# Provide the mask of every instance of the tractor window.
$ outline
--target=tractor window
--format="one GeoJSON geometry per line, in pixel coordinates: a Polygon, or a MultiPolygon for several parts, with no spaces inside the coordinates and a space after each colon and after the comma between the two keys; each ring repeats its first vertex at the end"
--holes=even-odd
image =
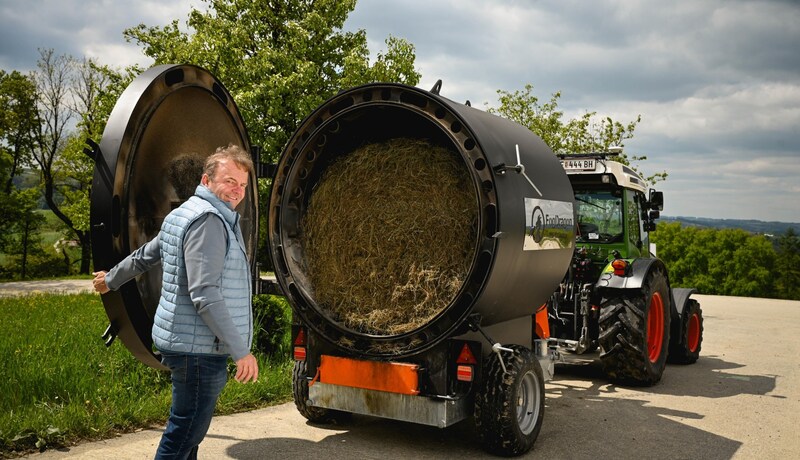
{"type": "Polygon", "coordinates": [[[577,238],[578,242],[594,242],[605,243],[622,241],[623,236],[622,205],[622,197],[610,191],[576,191],[575,196],[577,211],[578,231],[577,238]]]}
{"type": "Polygon", "coordinates": [[[639,195],[634,193],[628,193],[628,213],[627,211],[629,235],[629,241],[639,248],[641,248],[642,243],[641,238],[641,218],[640,220],[641,211],[639,195]]]}

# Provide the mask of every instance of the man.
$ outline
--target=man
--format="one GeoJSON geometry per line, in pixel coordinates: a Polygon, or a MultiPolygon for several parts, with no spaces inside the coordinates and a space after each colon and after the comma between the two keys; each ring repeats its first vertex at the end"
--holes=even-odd
{"type": "Polygon", "coordinates": [[[253,329],[251,277],[236,207],[244,198],[253,163],[249,155],[237,145],[218,149],[206,160],[200,184],[196,187],[195,194],[166,216],[158,235],[107,272],[95,272],[94,287],[100,294],[117,289],[131,279],[160,264],[163,271],[161,294],[152,329],[152,338],[162,357],[162,362],[172,372],[172,404],[168,421],[156,454],[156,459],[196,459],[198,447],[209,427],[216,402],[227,380],[227,357],[231,356],[236,364],[235,380],[242,383],[258,380],[258,364],[251,352],[253,329]]]}

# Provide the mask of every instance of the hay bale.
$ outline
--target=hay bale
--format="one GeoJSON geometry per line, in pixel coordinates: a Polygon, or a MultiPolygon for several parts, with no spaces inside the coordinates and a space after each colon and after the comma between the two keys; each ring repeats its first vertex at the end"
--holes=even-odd
{"type": "Polygon", "coordinates": [[[350,329],[369,334],[392,335],[412,331],[429,322],[449,305],[463,284],[469,271],[476,245],[478,206],[468,171],[457,153],[415,139],[394,139],[384,143],[366,145],[340,158],[324,172],[311,197],[307,211],[302,220],[302,242],[307,273],[317,305],[333,319],[350,329]]]}

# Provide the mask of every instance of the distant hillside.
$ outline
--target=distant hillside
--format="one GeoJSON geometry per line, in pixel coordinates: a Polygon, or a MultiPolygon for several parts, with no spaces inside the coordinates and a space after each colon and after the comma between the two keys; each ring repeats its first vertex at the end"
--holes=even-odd
{"type": "Polygon", "coordinates": [[[716,219],[699,217],[667,216],[661,216],[660,222],[678,222],[685,226],[720,229],[728,228],[741,229],[752,233],[776,235],[782,235],[790,228],[794,228],[795,232],[800,233],[800,223],[772,222],[768,222],[757,220],[727,219],[716,219]]]}

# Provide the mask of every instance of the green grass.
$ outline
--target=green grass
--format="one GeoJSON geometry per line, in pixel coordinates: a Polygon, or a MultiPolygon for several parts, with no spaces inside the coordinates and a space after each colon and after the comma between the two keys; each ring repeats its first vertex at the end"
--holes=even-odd
{"type": "MultiPolygon", "coordinates": [[[[140,363],[117,341],[108,349],[99,337],[108,323],[99,296],[92,294],[74,295],[34,295],[12,298],[0,298],[0,440],[0,458],[36,449],[41,450],[69,445],[81,441],[110,437],[118,433],[142,427],[164,425],[169,410],[171,391],[168,373],[152,369],[140,363]]],[[[291,392],[291,363],[287,358],[273,359],[259,355],[260,377],[258,383],[242,385],[231,380],[222,393],[216,414],[224,414],[251,409],[289,400],[291,392]]]]}

